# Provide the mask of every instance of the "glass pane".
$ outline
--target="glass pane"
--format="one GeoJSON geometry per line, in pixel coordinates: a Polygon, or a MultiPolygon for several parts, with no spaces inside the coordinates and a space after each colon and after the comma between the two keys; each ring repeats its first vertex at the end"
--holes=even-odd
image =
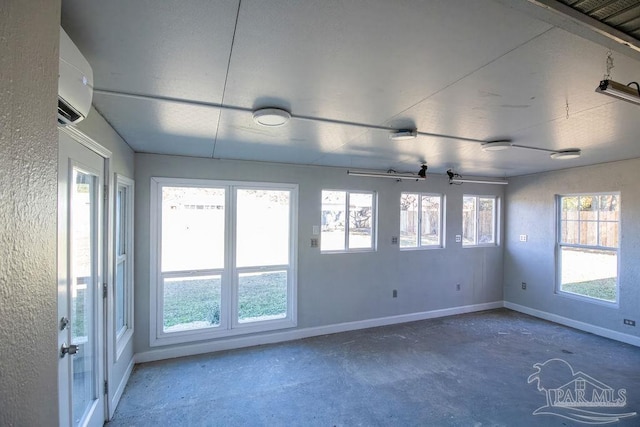
{"type": "Polygon", "coordinates": [[[322,207],[321,230],[321,251],[345,250],[345,242],[346,192],[342,191],[322,191],[322,207]]]}
{"type": "Polygon", "coordinates": [[[600,200],[599,221],[619,221],[619,211],[620,213],[619,204],[619,197],[616,195],[600,195],[600,200]]]}
{"type": "Polygon", "coordinates": [[[238,189],[237,194],[236,221],[236,263],[238,267],[276,265],[287,265],[289,261],[290,223],[290,191],[277,190],[238,189]]]}
{"type": "Polygon", "coordinates": [[[221,277],[217,275],[175,278],[163,278],[163,332],[171,332],[216,327],[220,325],[221,290],[221,277]]]}
{"type": "Polygon", "coordinates": [[[116,285],[115,290],[115,302],[116,314],[115,318],[116,324],[116,335],[119,335],[126,328],[125,317],[125,299],[126,261],[122,260],[117,263],[115,281],[116,285]]]}
{"type": "Polygon", "coordinates": [[[476,244],[476,197],[470,196],[465,196],[463,199],[463,216],[462,233],[463,245],[472,245],[476,244]]]}
{"type": "Polygon", "coordinates": [[[373,206],[373,194],[349,193],[349,249],[373,248],[372,222],[373,206]]]}
{"type": "Polygon", "coordinates": [[[595,246],[598,244],[598,223],[595,221],[580,221],[580,244],[584,245],[588,245],[595,246]]]}
{"type": "Polygon", "coordinates": [[[124,255],[126,252],[126,239],[127,215],[126,217],[127,206],[126,187],[119,187],[117,192],[116,203],[116,219],[115,217],[116,225],[116,255],[124,255]]]}
{"type": "Polygon", "coordinates": [[[601,222],[599,225],[600,228],[599,233],[600,241],[598,245],[608,247],[613,247],[615,248],[619,246],[619,222],[601,222]]]}
{"type": "Polygon", "coordinates": [[[580,223],[577,221],[561,221],[561,243],[574,244],[578,244],[579,240],[579,227],[580,223]]]}
{"type": "Polygon", "coordinates": [[[400,248],[406,248],[417,247],[418,231],[417,233],[419,217],[418,216],[418,205],[419,195],[410,193],[401,193],[400,243],[400,248]]]}
{"type": "Polygon", "coordinates": [[[562,197],[561,200],[562,211],[561,219],[566,220],[578,220],[578,197],[572,196],[574,197],[562,197]]]}
{"type": "Polygon", "coordinates": [[[82,172],[74,168],[70,204],[71,290],[71,308],[70,312],[71,326],[71,343],[79,347],[78,352],[72,359],[72,411],[73,421],[76,425],[82,421],[85,413],[95,399],[94,371],[96,351],[95,335],[94,288],[97,282],[95,275],[97,270],[96,250],[97,246],[97,178],[93,175],[82,172]]]}
{"type": "Polygon", "coordinates": [[[479,198],[479,210],[478,233],[478,244],[489,244],[495,242],[495,232],[494,228],[495,220],[495,198],[479,198]]]}
{"type": "Polygon", "coordinates": [[[421,246],[429,246],[440,245],[440,239],[441,197],[437,196],[422,196],[422,211],[421,234],[421,246]]]}
{"type": "Polygon", "coordinates": [[[274,271],[276,272],[258,273],[247,273],[239,275],[238,284],[238,323],[244,323],[285,318],[287,314],[287,271],[274,271]]]}
{"type": "Polygon", "coordinates": [[[561,247],[561,291],[567,292],[612,302],[616,302],[617,286],[617,253],[613,251],[592,250],[577,248],[561,247]]]}
{"type": "Polygon", "coordinates": [[[581,221],[588,220],[594,221],[598,219],[598,196],[579,196],[579,217],[581,221]]]}
{"type": "Polygon", "coordinates": [[[162,187],[162,272],[223,268],[224,262],[225,220],[225,190],[216,188],[162,187]]]}

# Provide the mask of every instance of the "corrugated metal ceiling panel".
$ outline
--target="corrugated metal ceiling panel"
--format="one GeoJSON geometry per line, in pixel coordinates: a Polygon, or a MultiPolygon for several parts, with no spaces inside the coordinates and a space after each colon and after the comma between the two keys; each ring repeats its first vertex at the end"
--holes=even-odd
{"type": "Polygon", "coordinates": [[[559,0],[573,9],[614,28],[632,37],[640,40],[640,1],[636,0],[559,0]]]}

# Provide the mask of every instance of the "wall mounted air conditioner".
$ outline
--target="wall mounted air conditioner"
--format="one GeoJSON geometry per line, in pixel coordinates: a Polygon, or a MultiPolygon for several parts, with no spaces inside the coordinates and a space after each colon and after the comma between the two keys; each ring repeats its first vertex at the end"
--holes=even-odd
{"type": "Polygon", "coordinates": [[[59,82],[58,87],[58,123],[62,125],[74,124],[84,119],[88,114],[91,106],[93,90],[93,73],[91,67],[80,51],[61,27],[60,32],[59,82]]]}

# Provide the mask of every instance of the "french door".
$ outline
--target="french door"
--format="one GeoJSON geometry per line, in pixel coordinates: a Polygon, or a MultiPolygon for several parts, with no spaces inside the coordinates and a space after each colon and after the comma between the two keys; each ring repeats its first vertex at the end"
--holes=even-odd
{"type": "Polygon", "coordinates": [[[102,426],[105,419],[104,386],[104,313],[102,284],[104,280],[103,238],[104,224],[104,158],[77,142],[63,131],[59,131],[58,212],[58,316],[59,392],[60,426],[102,426]]]}

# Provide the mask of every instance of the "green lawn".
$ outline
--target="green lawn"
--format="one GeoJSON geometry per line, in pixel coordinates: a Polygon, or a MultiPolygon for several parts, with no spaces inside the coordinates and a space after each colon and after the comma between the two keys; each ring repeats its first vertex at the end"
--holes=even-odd
{"type": "MultiPolygon", "coordinates": [[[[201,327],[208,325],[218,325],[220,321],[220,300],[221,282],[218,277],[203,279],[188,279],[165,281],[164,292],[164,320],[163,325],[165,329],[181,325],[196,323],[201,327]]],[[[270,272],[258,274],[249,274],[241,276],[238,290],[239,308],[238,312],[240,322],[258,319],[281,317],[286,316],[286,272],[270,272]]]]}
{"type": "Polygon", "coordinates": [[[569,292],[581,295],[600,299],[608,301],[615,302],[616,298],[616,277],[599,279],[588,281],[562,284],[562,291],[569,292]]]}

